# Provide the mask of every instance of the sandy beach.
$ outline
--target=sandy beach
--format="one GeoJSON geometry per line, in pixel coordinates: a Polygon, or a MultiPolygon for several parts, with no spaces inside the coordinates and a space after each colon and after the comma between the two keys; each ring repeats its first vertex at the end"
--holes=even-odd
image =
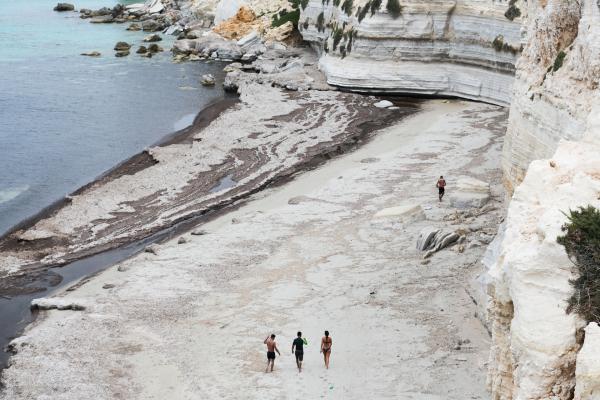
{"type": "Polygon", "coordinates": [[[485,247],[476,244],[493,236],[502,215],[501,175],[498,166],[507,112],[501,107],[461,101],[433,100],[422,103],[422,111],[378,132],[375,138],[357,151],[341,156],[278,187],[255,194],[247,204],[199,228],[206,234],[185,234],[111,268],[71,290],[49,299],[49,303],[75,305],[84,310],[41,311],[39,317],[12,346],[15,353],[3,377],[6,388],[1,398],[104,399],[250,399],[321,399],[486,399],[485,374],[490,338],[477,316],[479,308],[469,294],[482,268],[479,263],[485,247]],[[493,198],[482,213],[457,212],[446,200],[439,205],[434,182],[441,173],[447,177],[449,194],[458,177],[473,177],[491,183],[493,198]],[[467,238],[463,246],[448,247],[425,260],[415,246],[420,230],[430,226],[458,231],[467,238]],[[275,332],[282,352],[273,374],[265,374],[264,336],[275,332]],[[376,212],[399,205],[421,205],[427,219],[405,220],[400,216],[375,217],[376,212]],[[303,374],[297,373],[290,346],[297,330],[302,330],[308,340],[303,374]],[[325,371],[317,347],[324,328],[330,331],[334,342],[330,370],[325,371]]]}

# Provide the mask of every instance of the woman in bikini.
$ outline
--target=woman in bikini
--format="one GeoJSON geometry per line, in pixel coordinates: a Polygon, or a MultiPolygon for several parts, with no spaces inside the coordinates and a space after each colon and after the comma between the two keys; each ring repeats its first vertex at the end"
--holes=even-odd
{"type": "Polygon", "coordinates": [[[319,352],[323,353],[325,365],[328,370],[329,367],[329,362],[331,351],[332,344],[332,340],[330,336],[328,331],[324,331],[325,335],[322,339],[321,344],[321,351],[319,352]]]}

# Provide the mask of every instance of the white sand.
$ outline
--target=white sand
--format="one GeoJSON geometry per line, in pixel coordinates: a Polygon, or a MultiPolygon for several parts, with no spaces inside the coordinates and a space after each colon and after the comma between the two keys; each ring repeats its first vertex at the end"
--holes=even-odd
{"type": "MultiPolygon", "coordinates": [[[[486,399],[484,366],[489,346],[487,333],[474,315],[476,308],[465,291],[477,270],[483,247],[468,248],[464,253],[448,249],[436,254],[426,266],[415,248],[418,231],[427,226],[458,228],[467,224],[481,224],[486,231],[494,231],[500,212],[492,212],[461,222],[443,219],[454,212],[446,202],[439,206],[434,185],[438,175],[445,174],[449,193],[457,176],[472,176],[499,185],[499,155],[505,123],[505,111],[494,106],[464,102],[427,101],[425,111],[380,133],[373,142],[316,170],[304,174],[284,186],[260,194],[255,201],[203,227],[210,233],[203,236],[185,235],[188,242],[180,245],[174,240],[160,247],[157,255],[145,253],[109,269],[75,291],[63,295],[86,301],[86,311],[46,311],[19,341],[11,369],[6,370],[4,399],[221,399],[486,399]],[[413,203],[423,205],[428,220],[402,224],[393,217],[373,219],[380,209],[413,203]],[[264,374],[266,358],[262,339],[271,332],[276,333],[283,356],[276,359],[276,372],[264,374]],[[302,330],[310,342],[305,352],[305,372],[297,374],[290,344],[297,330],[302,330]],[[317,348],[323,329],[331,331],[333,343],[330,371],[325,370],[317,348]],[[455,349],[459,339],[471,342],[455,349]],[[116,287],[102,289],[108,282],[116,287]]],[[[468,234],[467,243],[480,236],[480,231],[468,234]]]]}

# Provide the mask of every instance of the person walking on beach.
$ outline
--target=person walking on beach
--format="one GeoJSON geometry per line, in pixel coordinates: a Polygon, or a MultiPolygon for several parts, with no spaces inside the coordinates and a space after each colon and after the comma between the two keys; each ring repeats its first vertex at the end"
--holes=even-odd
{"type": "Polygon", "coordinates": [[[293,341],[292,348],[292,354],[295,354],[297,367],[299,372],[303,371],[302,370],[303,354],[304,353],[303,348],[305,341],[302,337],[301,331],[297,332],[297,338],[293,341]]]}
{"type": "Polygon", "coordinates": [[[438,188],[439,196],[439,201],[441,202],[443,197],[445,193],[445,190],[446,182],[442,175],[437,182],[436,187],[438,188]]]}
{"type": "Polygon", "coordinates": [[[323,353],[324,357],[324,362],[327,369],[329,368],[329,362],[331,351],[332,344],[332,340],[330,336],[329,335],[329,331],[326,330],[324,333],[326,335],[322,338],[321,345],[321,351],[319,352],[323,353]]]}
{"type": "Polygon", "coordinates": [[[267,367],[265,372],[269,372],[269,365],[272,373],[274,368],[275,354],[276,351],[279,356],[280,354],[279,350],[275,341],[276,334],[271,334],[269,338],[269,336],[264,340],[264,344],[266,344],[267,348],[267,367]]]}

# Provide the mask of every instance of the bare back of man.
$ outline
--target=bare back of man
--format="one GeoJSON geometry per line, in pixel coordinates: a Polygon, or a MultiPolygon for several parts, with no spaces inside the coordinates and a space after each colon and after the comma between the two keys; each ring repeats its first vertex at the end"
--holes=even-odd
{"type": "Polygon", "coordinates": [[[271,372],[272,372],[274,368],[275,354],[276,353],[280,355],[280,353],[275,340],[276,334],[271,334],[269,338],[269,336],[264,340],[264,344],[266,344],[267,348],[267,366],[265,372],[269,372],[269,367],[271,372]]]}

